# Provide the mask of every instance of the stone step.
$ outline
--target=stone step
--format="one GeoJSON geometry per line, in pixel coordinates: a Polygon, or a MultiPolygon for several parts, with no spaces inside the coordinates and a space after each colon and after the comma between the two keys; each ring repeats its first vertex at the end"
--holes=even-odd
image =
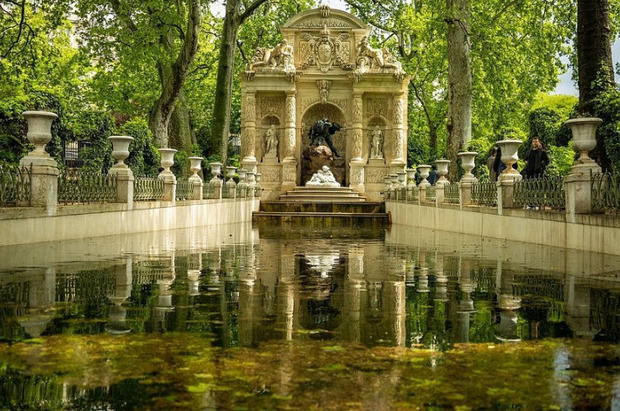
{"type": "Polygon", "coordinates": [[[279,197],[281,201],[292,201],[312,203],[320,202],[323,203],[331,203],[362,202],[366,202],[366,199],[362,197],[355,198],[355,197],[344,196],[340,197],[334,196],[316,196],[314,197],[310,196],[288,197],[287,195],[283,195],[279,197]]]}
{"type": "Polygon", "coordinates": [[[273,227],[274,226],[294,226],[317,227],[321,228],[338,226],[339,227],[387,227],[389,224],[389,213],[349,213],[327,212],[271,212],[259,211],[253,213],[253,222],[261,226],[273,227]]]}
{"type": "Polygon", "coordinates": [[[289,201],[261,201],[260,206],[260,211],[275,212],[339,212],[362,213],[378,213],[385,212],[385,205],[381,202],[346,201],[340,202],[311,202],[289,201]]]}
{"type": "Polygon", "coordinates": [[[316,191],[318,192],[302,192],[290,191],[283,195],[285,196],[292,197],[310,197],[308,198],[317,197],[327,197],[331,196],[338,197],[345,197],[360,198],[359,193],[353,192],[354,193],[342,192],[336,193],[322,192],[316,191]]]}

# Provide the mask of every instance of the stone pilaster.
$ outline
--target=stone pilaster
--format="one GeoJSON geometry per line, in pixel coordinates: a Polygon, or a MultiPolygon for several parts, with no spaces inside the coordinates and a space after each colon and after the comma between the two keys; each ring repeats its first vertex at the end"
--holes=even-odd
{"type": "Polygon", "coordinates": [[[242,139],[241,146],[243,151],[242,154],[242,164],[245,169],[249,171],[256,172],[256,164],[257,162],[255,154],[256,140],[256,97],[254,92],[249,92],[244,95],[241,115],[242,125],[241,137],[242,139]]]}
{"type": "Polygon", "coordinates": [[[284,144],[284,158],[282,162],[282,190],[285,191],[294,188],[297,184],[297,161],[295,156],[296,142],[296,102],[295,91],[287,91],[286,94],[285,109],[284,132],[283,140],[284,144]]]}
{"type": "Polygon", "coordinates": [[[404,167],[406,164],[405,149],[405,137],[404,124],[405,110],[404,93],[394,94],[392,119],[393,123],[393,146],[392,159],[390,165],[394,169],[404,167]]]}
{"type": "Polygon", "coordinates": [[[362,144],[363,146],[363,94],[360,92],[353,92],[352,111],[352,119],[350,132],[351,150],[350,172],[349,174],[350,186],[358,191],[364,192],[364,163],[362,158],[363,152],[362,144]]]}

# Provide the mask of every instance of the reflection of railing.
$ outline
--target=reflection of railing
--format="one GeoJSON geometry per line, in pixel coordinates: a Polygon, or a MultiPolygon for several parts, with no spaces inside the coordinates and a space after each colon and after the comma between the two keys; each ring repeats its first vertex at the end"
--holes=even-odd
{"type": "Polygon", "coordinates": [[[497,205],[497,187],[495,182],[487,181],[480,181],[472,184],[472,202],[476,204],[481,205],[492,207],[497,205]]]}
{"type": "Polygon", "coordinates": [[[515,206],[520,207],[536,207],[542,210],[547,207],[554,209],[565,209],[565,195],[563,181],[563,177],[559,176],[546,176],[524,179],[514,183],[513,200],[515,206]]]}
{"type": "Polygon", "coordinates": [[[0,165],[0,206],[15,205],[24,205],[29,206],[31,199],[31,167],[20,167],[5,165],[0,165]]]}
{"type": "Polygon", "coordinates": [[[60,173],[58,180],[58,202],[67,204],[70,203],[83,203],[112,202],[116,200],[117,190],[117,178],[113,175],[109,175],[77,169],[67,170],[60,173]]]}
{"type": "Polygon", "coordinates": [[[164,196],[164,181],[156,177],[150,177],[140,176],[135,178],[134,185],[134,201],[154,201],[161,200],[164,196]]]}
{"type": "Polygon", "coordinates": [[[601,212],[615,210],[620,210],[620,174],[602,173],[596,173],[592,175],[591,182],[591,198],[593,211],[601,212]]]}
{"type": "Polygon", "coordinates": [[[458,183],[450,183],[452,184],[445,185],[444,188],[444,197],[446,202],[455,204],[459,204],[460,200],[460,187],[458,183]]]}
{"type": "Polygon", "coordinates": [[[179,179],[177,182],[176,191],[176,200],[180,201],[192,199],[193,195],[193,184],[187,180],[183,180],[179,179]]]}

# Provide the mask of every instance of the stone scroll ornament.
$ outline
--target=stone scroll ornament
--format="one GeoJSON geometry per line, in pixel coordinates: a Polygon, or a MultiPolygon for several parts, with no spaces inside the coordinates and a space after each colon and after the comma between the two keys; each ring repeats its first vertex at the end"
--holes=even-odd
{"type": "Polygon", "coordinates": [[[253,79],[254,75],[257,71],[276,72],[282,72],[293,82],[295,78],[296,70],[294,63],[294,49],[285,38],[281,43],[272,48],[267,48],[261,47],[257,48],[247,67],[246,75],[249,80],[253,79]]]}
{"type": "Polygon", "coordinates": [[[364,36],[361,40],[357,48],[356,68],[354,71],[354,76],[357,82],[361,79],[363,75],[369,72],[376,71],[374,72],[393,71],[395,80],[400,81],[404,78],[405,74],[401,64],[396,57],[385,48],[381,49],[371,47],[368,41],[368,36],[364,36]]]}

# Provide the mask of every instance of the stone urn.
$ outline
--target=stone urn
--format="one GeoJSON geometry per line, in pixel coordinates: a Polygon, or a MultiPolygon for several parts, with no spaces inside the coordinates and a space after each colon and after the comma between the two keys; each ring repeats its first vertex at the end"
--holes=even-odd
{"type": "Polygon", "coordinates": [[[407,176],[408,181],[407,188],[411,190],[412,189],[415,187],[416,187],[415,176],[416,171],[415,168],[411,168],[413,169],[408,169],[406,170],[407,176]]]}
{"type": "Polygon", "coordinates": [[[390,174],[391,182],[391,189],[394,190],[398,190],[400,186],[397,174],[390,174]]]}
{"type": "Polygon", "coordinates": [[[56,161],[45,151],[45,147],[52,137],[51,130],[52,123],[58,116],[54,113],[42,111],[25,111],[23,115],[28,124],[27,138],[35,147],[28,155],[21,159],[20,164],[26,166],[37,165],[53,167],[57,167],[56,161]]]}
{"type": "Polygon", "coordinates": [[[383,179],[384,185],[384,199],[389,199],[390,197],[391,182],[391,178],[390,175],[386,175],[383,179]]]}
{"type": "Polygon", "coordinates": [[[262,189],[260,185],[260,182],[262,178],[262,173],[257,173],[259,172],[255,173],[256,187],[256,195],[257,197],[261,197],[262,193],[262,189]]]}
{"type": "Polygon", "coordinates": [[[420,188],[425,188],[430,186],[431,185],[428,181],[427,178],[429,177],[432,166],[428,165],[419,165],[418,167],[422,180],[419,184],[420,188]]]}
{"type": "Polygon", "coordinates": [[[435,163],[437,170],[438,175],[440,176],[436,184],[437,185],[441,185],[441,186],[450,184],[450,183],[446,177],[448,173],[450,161],[445,159],[439,159],[441,160],[436,160],[435,163]]]}
{"type": "Polygon", "coordinates": [[[247,171],[244,169],[239,169],[238,172],[239,178],[239,182],[236,186],[236,194],[237,198],[245,198],[246,196],[246,190],[247,186],[246,179],[246,175],[247,171]]]}
{"type": "Polygon", "coordinates": [[[174,164],[174,156],[177,151],[176,149],[164,148],[160,148],[159,150],[161,157],[161,167],[165,168],[160,174],[172,174],[172,171],[170,169],[174,164]]]}
{"type": "Polygon", "coordinates": [[[235,196],[236,188],[236,184],[234,180],[234,176],[236,171],[236,167],[232,166],[226,166],[227,174],[228,179],[225,184],[226,190],[224,190],[225,194],[225,198],[234,198],[235,196]]]}
{"type": "Polygon", "coordinates": [[[254,197],[254,191],[256,187],[256,184],[255,173],[251,171],[247,171],[246,175],[247,187],[247,197],[250,198],[254,197]]]}
{"type": "Polygon", "coordinates": [[[202,167],[202,163],[203,157],[189,157],[190,163],[190,171],[194,174],[188,179],[191,181],[197,180],[201,180],[200,176],[197,174],[201,171],[202,167]]]}
{"type": "Polygon", "coordinates": [[[22,113],[28,124],[28,128],[27,137],[30,142],[35,145],[34,150],[29,154],[33,156],[44,157],[50,157],[48,153],[45,151],[45,147],[52,137],[51,130],[52,122],[58,117],[55,113],[43,111],[27,111],[22,113]]]}
{"type": "Polygon", "coordinates": [[[216,162],[212,162],[214,163],[210,163],[212,178],[210,182],[215,183],[213,182],[217,182],[213,180],[217,180],[218,183],[221,180],[217,177],[221,174],[222,163],[216,162]]]}
{"type": "Polygon", "coordinates": [[[595,161],[589,157],[589,152],[595,148],[597,143],[596,138],[596,130],[603,120],[599,118],[578,118],[567,120],[564,124],[570,127],[573,137],[573,147],[576,152],[579,153],[579,157],[575,160],[574,165],[589,165],[591,166],[596,165],[595,161]]]}
{"type": "Polygon", "coordinates": [[[116,164],[112,167],[117,168],[127,168],[127,166],[124,162],[128,157],[130,153],[129,148],[130,143],[135,139],[129,136],[111,136],[107,139],[111,141],[113,146],[112,157],[116,160],[116,164]]]}
{"type": "Polygon", "coordinates": [[[406,177],[407,179],[407,173],[404,171],[399,171],[395,174],[397,174],[399,185],[401,188],[405,188],[407,184],[406,177]]]}
{"type": "Polygon", "coordinates": [[[513,168],[513,164],[514,164],[519,160],[518,153],[518,149],[522,142],[521,140],[502,140],[497,142],[497,144],[501,151],[501,160],[506,167],[502,172],[499,177],[501,179],[509,177],[511,178],[517,178],[521,176],[519,172],[513,168]]]}
{"type": "Polygon", "coordinates": [[[461,161],[461,167],[465,172],[460,181],[466,183],[471,183],[477,181],[477,180],[471,171],[475,168],[475,159],[478,154],[477,152],[462,152],[457,154],[461,161]]]}

